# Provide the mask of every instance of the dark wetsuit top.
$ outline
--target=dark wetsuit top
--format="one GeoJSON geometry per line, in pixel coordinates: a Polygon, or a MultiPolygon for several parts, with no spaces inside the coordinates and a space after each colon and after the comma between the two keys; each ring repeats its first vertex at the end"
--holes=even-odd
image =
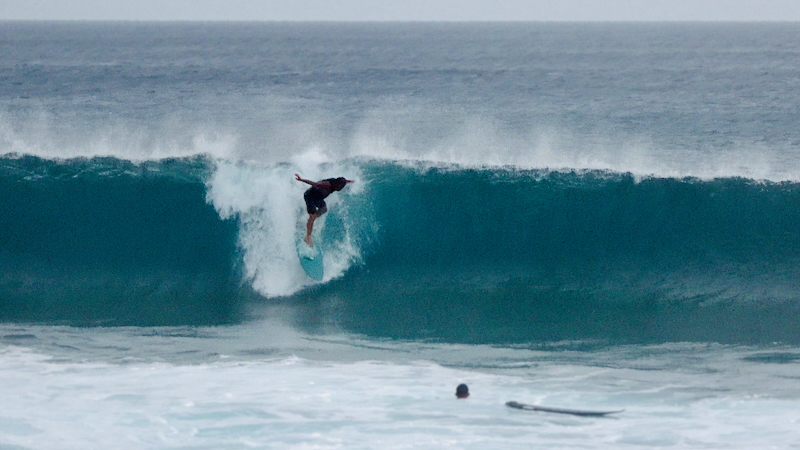
{"type": "Polygon", "coordinates": [[[324,199],[332,193],[333,189],[330,185],[334,178],[322,180],[328,182],[329,188],[313,186],[304,192],[304,198],[307,208],[307,212],[310,214],[315,214],[321,209],[327,208],[324,199]]]}

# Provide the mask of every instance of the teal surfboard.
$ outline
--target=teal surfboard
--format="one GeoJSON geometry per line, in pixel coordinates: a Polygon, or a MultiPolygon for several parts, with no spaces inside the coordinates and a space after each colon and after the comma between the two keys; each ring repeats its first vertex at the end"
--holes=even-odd
{"type": "Polygon", "coordinates": [[[299,240],[297,244],[297,250],[300,263],[302,267],[309,277],[320,282],[323,278],[324,273],[323,266],[323,254],[321,249],[318,244],[314,247],[310,247],[303,240],[299,240]]]}

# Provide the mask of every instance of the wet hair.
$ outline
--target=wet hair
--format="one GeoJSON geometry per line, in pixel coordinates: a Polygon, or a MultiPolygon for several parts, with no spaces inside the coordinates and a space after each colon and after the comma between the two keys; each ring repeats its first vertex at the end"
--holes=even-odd
{"type": "Polygon", "coordinates": [[[466,384],[461,384],[457,386],[456,392],[456,396],[459,398],[465,398],[469,396],[469,392],[468,387],[466,384]]]}
{"type": "Polygon", "coordinates": [[[341,177],[333,179],[330,182],[331,186],[334,191],[340,191],[344,188],[347,183],[347,181],[344,177],[341,177]]]}

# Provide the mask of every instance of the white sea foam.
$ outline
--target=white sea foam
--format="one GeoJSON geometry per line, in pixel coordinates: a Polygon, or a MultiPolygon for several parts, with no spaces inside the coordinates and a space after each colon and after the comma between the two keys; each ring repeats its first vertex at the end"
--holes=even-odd
{"type": "MultiPolygon", "coordinates": [[[[246,276],[256,291],[268,297],[291,295],[314,282],[301,269],[297,255],[296,244],[304,232],[307,215],[302,197],[304,192],[309,186],[296,180],[293,174],[298,173],[304,178],[316,180],[344,175],[351,179],[360,179],[358,168],[347,162],[332,162],[319,148],[313,148],[304,154],[297,156],[291,164],[266,165],[254,162],[249,163],[220,160],[208,182],[207,201],[215,207],[223,219],[236,218],[239,223],[239,240],[246,276]]],[[[352,236],[348,221],[344,221],[343,237],[327,240],[320,245],[324,246],[325,282],[341,276],[360,255],[359,245],[352,236]]],[[[341,201],[343,196],[359,194],[364,188],[364,179],[325,199],[330,212],[315,221],[313,238],[318,242],[322,241],[328,215],[347,216],[346,202],[341,201]]]]}
{"type": "Polygon", "coordinates": [[[588,352],[548,352],[493,347],[366,341],[350,336],[310,338],[281,327],[279,333],[264,332],[271,325],[253,323],[246,328],[206,330],[199,338],[177,337],[123,329],[29,330],[49,345],[47,334],[62,344],[51,356],[19,346],[0,346],[0,442],[4,447],[46,449],[111,448],[380,448],[506,448],[510,449],[551,448],[789,448],[796,443],[798,390],[787,365],[750,362],[742,358],[763,350],[687,344],[648,347],[632,346],[588,352]],[[611,418],[586,418],[514,410],[503,406],[509,400],[546,406],[601,410],[626,409],[611,418]],[[214,358],[212,353],[203,361],[184,364],[169,362],[188,349],[210,350],[231,345],[277,351],[277,356],[260,356],[254,352],[214,358]],[[164,350],[163,360],[107,362],[100,353],[110,353],[118,360],[121,346],[138,355],[150,348],[164,350]],[[458,401],[453,394],[459,383],[469,384],[471,397],[458,401]],[[414,358],[451,359],[446,365],[414,358]],[[315,358],[286,355],[286,350],[304,353],[315,358]],[[355,358],[351,361],[336,361],[343,353],[355,358]],[[85,346],[102,343],[95,353],[85,346]]]}

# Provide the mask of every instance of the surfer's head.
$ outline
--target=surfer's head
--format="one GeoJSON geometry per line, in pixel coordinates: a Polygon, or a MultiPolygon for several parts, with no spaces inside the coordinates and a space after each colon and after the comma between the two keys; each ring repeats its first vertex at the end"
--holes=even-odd
{"type": "Polygon", "coordinates": [[[458,385],[456,390],[456,394],[455,394],[457,398],[461,399],[469,397],[469,393],[468,386],[465,384],[461,384],[459,385],[458,385]]]}
{"type": "Polygon", "coordinates": [[[345,186],[348,182],[344,177],[340,177],[330,181],[331,186],[334,191],[341,191],[345,186]]]}

